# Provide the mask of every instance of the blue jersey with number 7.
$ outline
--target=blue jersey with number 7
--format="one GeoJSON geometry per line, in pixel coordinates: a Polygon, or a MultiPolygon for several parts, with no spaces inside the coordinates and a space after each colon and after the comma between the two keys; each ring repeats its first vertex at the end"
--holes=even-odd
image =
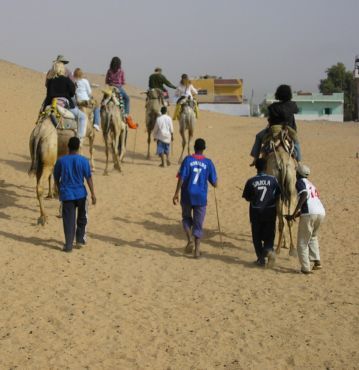
{"type": "Polygon", "coordinates": [[[208,181],[213,185],[217,182],[217,177],[215,167],[212,161],[202,155],[195,155],[187,156],[182,163],[178,175],[182,180],[183,182],[181,190],[181,204],[188,204],[194,206],[207,206],[208,181]]]}

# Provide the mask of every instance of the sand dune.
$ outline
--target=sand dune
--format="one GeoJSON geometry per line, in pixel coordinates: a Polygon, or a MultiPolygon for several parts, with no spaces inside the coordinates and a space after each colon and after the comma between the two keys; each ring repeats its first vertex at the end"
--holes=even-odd
{"type": "MultiPolygon", "coordinates": [[[[50,221],[45,227],[37,226],[38,208],[35,192],[35,179],[27,176],[29,161],[28,140],[44,95],[44,75],[0,60],[2,142],[0,146],[0,298],[0,369],[7,369],[268,369],[357,369],[359,364],[358,279],[358,180],[358,125],[353,123],[298,122],[305,163],[312,168],[312,180],[319,190],[328,214],[320,236],[323,269],[308,277],[300,274],[298,261],[288,256],[286,250],[279,256],[275,270],[263,270],[253,267],[254,254],[248,218],[248,205],[241,198],[243,184],[254,172],[249,166],[249,151],[254,135],[265,123],[264,119],[240,118],[202,112],[194,134],[207,140],[207,154],[216,164],[220,180],[218,192],[220,215],[223,230],[224,250],[220,246],[213,195],[210,191],[202,260],[194,260],[183,255],[184,239],[180,221],[180,209],[170,203],[175,188],[177,164],[162,170],[156,157],[149,161],[145,160],[146,138],[144,123],[144,101],[139,89],[129,87],[134,118],[141,124],[137,138],[137,152],[133,155],[134,131],[130,131],[124,175],[112,171],[109,177],[102,176],[105,156],[101,134],[96,137],[97,172],[93,175],[99,203],[90,208],[89,245],[68,255],[60,252],[63,242],[62,223],[57,217],[58,200],[45,201],[50,221]]],[[[177,122],[173,163],[179,157],[180,147],[177,122]]],[[[103,83],[103,76],[90,76],[93,82],[103,83]]]]}

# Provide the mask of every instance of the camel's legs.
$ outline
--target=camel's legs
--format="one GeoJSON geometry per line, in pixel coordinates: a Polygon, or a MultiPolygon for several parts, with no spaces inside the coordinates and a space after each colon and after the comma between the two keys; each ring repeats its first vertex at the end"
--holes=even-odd
{"type": "Polygon", "coordinates": [[[52,173],[51,173],[48,179],[48,194],[46,198],[48,199],[52,199],[54,195],[54,192],[52,188],[52,173]]]}
{"type": "Polygon", "coordinates": [[[288,226],[290,238],[290,246],[289,255],[293,257],[297,257],[297,250],[294,245],[292,231],[292,221],[288,221],[288,226]]]}
{"type": "Polygon", "coordinates": [[[193,136],[193,127],[192,129],[191,124],[188,130],[188,155],[190,155],[190,147],[193,136]]]}
{"type": "Polygon", "coordinates": [[[112,151],[114,166],[114,168],[121,172],[121,167],[118,154],[119,134],[116,130],[115,131],[113,134],[114,135],[112,139],[112,151]]]}
{"type": "Polygon", "coordinates": [[[107,134],[104,138],[105,140],[105,147],[106,161],[104,173],[104,175],[108,175],[108,170],[109,154],[109,144],[108,142],[109,138],[107,134]]]}
{"type": "Polygon", "coordinates": [[[281,249],[282,241],[284,233],[284,223],[283,216],[281,215],[277,218],[279,219],[278,222],[279,235],[277,248],[276,249],[276,253],[279,254],[281,249]]]}
{"type": "Polygon", "coordinates": [[[123,129],[120,136],[121,148],[121,152],[119,154],[119,161],[122,162],[125,154],[126,152],[126,134],[127,132],[125,128],[124,131],[123,129]]]}
{"type": "Polygon", "coordinates": [[[182,149],[180,157],[178,163],[180,164],[182,162],[183,158],[183,156],[186,145],[185,130],[181,128],[180,130],[180,134],[182,138],[182,149]]]}
{"type": "Polygon", "coordinates": [[[148,134],[147,142],[148,144],[147,159],[150,159],[151,157],[150,152],[151,136],[151,131],[148,129],[147,128],[148,134]]]}
{"type": "Polygon", "coordinates": [[[36,188],[37,196],[39,202],[40,212],[40,216],[38,219],[38,224],[45,225],[47,218],[45,211],[44,204],[44,200],[43,196],[44,192],[44,181],[48,179],[52,175],[53,167],[54,166],[48,166],[45,164],[42,169],[37,174],[37,184],[36,188]]]}
{"type": "Polygon", "coordinates": [[[91,170],[94,171],[95,171],[94,153],[94,141],[95,137],[94,133],[92,133],[88,136],[89,140],[89,144],[90,160],[91,170]]]}

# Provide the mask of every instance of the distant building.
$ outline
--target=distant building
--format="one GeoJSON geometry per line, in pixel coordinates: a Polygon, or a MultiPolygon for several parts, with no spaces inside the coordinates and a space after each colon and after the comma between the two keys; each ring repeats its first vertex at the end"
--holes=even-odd
{"type": "Polygon", "coordinates": [[[197,99],[201,110],[206,110],[221,113],[240,116],[250,116],[250,108],[249,104],[243,102],[243,79],[227,79],[217,78],[214,76],[204,76],[196,79],[192,79],[193,86],[198,90],[198,94],[197,99]]]}
{"type": "MultiPolygon", "coordinates": [[[[338,93],[328,94],[314,93],[299,92],[293,94],[292,100],[298,104],[299,113],[295,115],[296,119],[301,120],[324,120],[340,122],[344,122],[344,93],[338,93]]],[[[276,101],[273,94],[268,94],[266,97],[266,103],[268,105],[276,101]]]]}

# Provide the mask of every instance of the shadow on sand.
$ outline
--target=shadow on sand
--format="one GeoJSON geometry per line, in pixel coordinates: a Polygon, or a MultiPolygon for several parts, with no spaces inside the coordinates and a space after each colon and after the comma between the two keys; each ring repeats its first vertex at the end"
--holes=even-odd
{"type": "Polygon", "coordinates": [[[62,250],[62,247],[63,243],[58,240],[52,238],[48,239],[43,239],[36,237],[28,237],[17,234],[10,233],[5,231],[0,231],[0,236],[2,236],[6,238],[15,240],[15,241],[29,244],[38,246],[42,246],[50,249],[57,250],[62,250]]]}
{"type": "MultiPolygon", "coordinates": [[[[184,248],[174,248],[165,246],[155,243],[148,243],[141,239],[137,239],[133,241],[127,241],[122,239],[90,232],[89,235],[92,239],[101,241],[107,243],[112,244],[119,247],[130,246],[131,248],[142,249],[151,251],[155,251],[164,253],[172,257],[189,259],[196,260],[190,255],[184,254],[184,248]]],[[[229,264],[235,264],[242,265],[248,268],[258,268],[254,263],[241,260],[236,257],[224,255],[214,254],[206,252],[202,252],[200,260],[204,259],[215,260],[223,262],[229,264]]],[[[213,242],[219,247],[219,243],[213,242]]]]}
{"type": "MultiPolygon", "coordinates": [[[[34,197],[27,195],[20,195],[15,191],[10,188],[15,188],[21,190],[30,191],[28,187],[16,185],[10,183],[6,183],[4,180],[0,180],[0,209],[4,209],[10,207],[14,207],[30,211],[35,211],[34,209],[21,205],[17,203],[20,198],[26,198],[33,199],[34,197]]],[[[10,219],[10,217],[4,213],[0,211],[0,218],[10,219]]]]}
{"type": "MultiPolygon", "coordinates": [[[[149,220],[141,221],[128,220],[128,219],[119,217],[115,217],[114,220],[122,223],[129,224],[135,224],[144,227],[144,228],[152,231],[156,231],[169,236],[184,241],[184,235],[182,227],[178,220],[170,219],[159,212],[153,212],[148,214],[149,215],[158,219],[159,218],[166,221],[172,221],[175,223],[158,223],[149,220]]],[[[222,248],[220,241],[220,236],[218,230],[211,230],[205,229],[205,238],[204,243],[209,245],[215,248],[222,248]]],[[[232,243],[232,242],[224,240],[223,243],[223,248],[228,249],[242,250],[247,253],[249,252],[248,250],[232,243]]],[[[251,242],[251,239],[239,238],[234,239],[241,242],[251,242]]],[[[222,232],[222,236],[225,238],[233,238],[222,232]]]]}

